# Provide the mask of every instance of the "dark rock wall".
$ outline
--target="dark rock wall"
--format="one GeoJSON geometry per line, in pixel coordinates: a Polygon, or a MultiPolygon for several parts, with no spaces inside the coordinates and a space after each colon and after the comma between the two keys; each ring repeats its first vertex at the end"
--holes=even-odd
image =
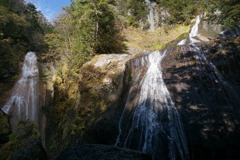
{"type": "Polygon", "coordinates": [[[196,160],[209,159],[213,160],[222,159],[239,159],[240,157],[238,153],[240,148],[239,142],[240,126],[239,108],[240,104],[239,94],[240,92],[239,79],[240,67],[239,63],[240,59],[239,52],[239,38],[232,39],[213,41],[207,44],[200,46],[202,47],[207,59],[215,65],[222,76],[227,85],[222,84],[214,75],[213,71],[209,65],[205,63],[199,63],[199,57],[192,51],[190,51],[189,47],[184,46],[177,48],[171,50],[165,58],[162,63],[164,80],[180,113],[185,128],[192,160],[196,160]]]}

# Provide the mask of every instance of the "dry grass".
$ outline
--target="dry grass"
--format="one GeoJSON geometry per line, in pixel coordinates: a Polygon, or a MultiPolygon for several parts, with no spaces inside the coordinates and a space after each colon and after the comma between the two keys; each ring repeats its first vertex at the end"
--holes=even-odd
{"type": "Polygon", "coordinates": [[[151,51],[158,50],[162,49],[165,45],[171,41],[175,40],[178,36],[189,31],[190,30],[190,26],[176,25],[174,26],[169,26],[161,27],[157,29],[154,31],[148,31],[130,27],[124,30],[123,33],[124,34],[127,41],[125,42],[127,47],[132,47],[140,50],[144,50],[151,51]]]}

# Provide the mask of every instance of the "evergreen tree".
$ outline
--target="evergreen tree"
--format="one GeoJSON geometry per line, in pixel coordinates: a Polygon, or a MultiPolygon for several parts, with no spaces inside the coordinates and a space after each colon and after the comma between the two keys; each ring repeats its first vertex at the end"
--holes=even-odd
{"type": "Polygon", "coordinates": [[[25,4],[23,0],[5,0],[0,2],[0,49],[1,47],[0,54],[1,57],[0,62],[0,81],[8,80],[18,74],[19,70],[19,63],[23,60],[23,56],[30,50],[34,51],[43,52],[45,48],[45,44],[43,40],[43,29],[40,25],[38,21],[38,13],[34,5],[30,4],[25,4]]]}
{"type": "Polygon", "coordinates": [[[235,26],[239,25],[240,17],[240,1],[238,0],[211,0],[209,1],[203,1],[204,3],[203,2],[204,7],[209,14],[208,13],[210,21],[211,20],[216,20],[217,18],[218,23],[222,24],[225,27],[237,27],[235,26]]]}
{"type": "Polygon", "coordinates": [[[147,13],[146,8],[147,7],[144,0],[129,0],[127,10],[130,14],[128,18],[129,24],[133,26],[137,27],[139,26],[139,22],[142,21],[144,22],[145,21],[147,17],[147,13]]]}
{"type": "Polygon", "coordinates": [[[53,54],[61,55],[65,57],[72,65],[76,65],[80,66],[91,58],[94,54],[109,53],[119,53],[124,50],[123,39],[117,26],[117,19],[113,9],[113,1],[105,0],[75,0],[70,7],[64,7],[65,13],[61,14],[60,15],[55,23],[55,27],[54,32],[46,35],[46,40],[53,54]]]}
{"type": "Polygon", "coordinates": [[[73,3],[73,13],[74,17],[76,20],[75,24],[76,28],[81,36],[79,36],[79,43],[82,43],[85,47],[86,51],[90,52],[91,55],[95,53],[103,53],[120,52],[116,50],[118,49],[121,50],[121,48],[117,48],[118,44],[121,40],[120,36],[119,35],[119,31],[116,27],[116,17],[113,10],[111,6],[112,2],[108,0],[75,0],[73,3]]]}
{"type": "Polygon", "coordinates": [[[160,7],[163,7],[170,13],[170,17],[168,17],[168,22],[171,23],[186,23],[186,24],[190,23],[190,20],[196,16],[197,11],[202,9],[201,5],[199,5],[201,1],[199,0],[157,0],[158,3],[160,7]]]}

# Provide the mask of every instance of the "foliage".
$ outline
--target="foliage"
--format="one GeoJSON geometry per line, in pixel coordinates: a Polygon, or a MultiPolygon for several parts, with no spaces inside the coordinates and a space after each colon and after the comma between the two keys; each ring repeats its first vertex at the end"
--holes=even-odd
{"type": "MultiPolygon", "coordinates": [[[[98,103],[99,95],[94,90],[87,92],[90,94],[84,94],[79,87],[79,81],[81,81],[81,76],[84,71],[79,70],[83,64],[90,60],[94,54],[118,52],[117,53],[124,51],[123,40],[120,34],[120,28],[118,24],[118,20],[113,9],[113,1],[103,0],[92,0],[88,1],[84,0],[75,0],[70,7],[64,7],[65,12],[59,15],[58,19],[55,22],[55,26],[52,32],[45,34],[45,41],[48,45],[49,51],[44,57],[46,61],[55,61],[57,68],[57,73],[53,79],[54,87],[54,104],[52,107],[52,111],[46,111],[52,114],[48,116],[51,120],[50,123],[55,125],[55,130],[51,133],[54,139],[49,149],[64,149],[66,146],[59,146],[59,141],[67,145],[76,135],[80,136],[85,127],[91,124],[87,122],[94,121],[92,114],[97,114],[83,103],[83,101],[90,102],[89,105],[95,104],[103,109],[105,106],[102,101],[98,103]],[[67,134],[72,134],[73,138],[68,137],[67,134]],[[82,100],[82,105],[78,102],[82,100]],[[93,119],[89,119],[90,116],[93,119]]],[[[86,74],[91,76],[91,73],[86,74]]],[[[85,75],[84,77],[89,77],[85,75]]]]}
{"type": "Polygon", "coordinates": [[[74,16],[74,18],[78,20],[73,22],[74,23],[79,34],[80,35],[78,41],[84,46],[86,46],[86,51],[90,52],[91,55],[95,53],[105,53],[120,52],[118,51],[122,49],[120,48],[116,48],[116,44],[120,42],[121,40],[118,28],[116,28],[116,17],[113,10],[111,6],[111,2],[108,0],[93,0],[89,1],[81,0],[75,0],[73,3],[73,8],[72,12],[74,16]]]}
{"type": "Polygon", "coordinates": [[[89,126],[91,126],[95,120],[106,108],[106,104],[103,97],[105,96],[105,94],[101,94],[96,86],[99,85],[100,81],[99,78],[103,78],[103,73],[98,69],[91,66],[81,68],[81,74],[77,74],[76,68],[72,69],[68,68],[67,64],[63,64],[58,68],[57,75],[53,78],[54,88],[54,98],[53,102],[54,106],[47,111],[48,120],[54,125],[54,129],[52,128],[50,134],[47,134],[52,137],[51,145],[48,149],[51,151],[60,151],[64,149],[69,145],[73,145],[79,143],[80,137],[84,135],[89,126]]]}
{"type": "Polygon", "coordinates": [[[145,21],[147,17],[147,13],[146,8],[147,7],[144,0],[131,0],[128,2],[128,6],[127,8],[130,14],[130,16],[128,18],[129,24],[132,26],[137,27],[139,26],[139,22],[143,22],[145,21]]]}
{"type": "Polygon", "coordinates": [[[163,7],[170,13],[170,17],[168,17],[168,22],[171,23],[182,23],[189,24],[192,18],[195,17],[196,14],[199,9],[201,9],[201,6],[199,6],[199,1],[195,0],[158,0],[157,1],[159,5],[159,6],[163,7]]]}
{"type": "Polygon", "coordinates": [[[7,81],[19,73],[19,64],[23,61],[23,57],[29,50],[41,52],[46,48],[43,40],[43,36],[45,29],[41,27],[44,24],[50,27],[50,25],[46,20],[42,20],[41,24],[38,22],[44,17],[39,17],[40,12],[36,11],[35,6],[30,3],[26,4],[21,0],[9,1],[11,0],[6,0],[1,2],[0,9],[0,48],[1,46],[0,55],[1,56],[0,63],[0,81],[7,81]]]}
{"type": "Polygon", "coordinates": [[[208,14],[208,18],[210,21],[215,20],[217,20],[219,24],[221,24],[225,27],[234,27],[239,24],[240,16],[240,1],[238,0],[207,0],[209,1],[201,0],[167,0],[169,1],[161,0],[157,0],[158,3],[160,7],[163,7],[167,9],[171,16],[167,20],[171,23],[184,23],[189,24],[192,18],[194,18],[197,14],[205,12],[209,13],[208,14]]]}
{"type": "Polygon", "coordinates": [[[0,6],[2,6],[8,8],[9,6],[9,0],[1,0],[0,2],[0,6]]]}
{"type": "Polygon", "coordinates": [[[59,15],[58,19],[55,22],[55,27],[53,32],[46,34],[45,40],[49,47],[49,52],[46,57],[48,60],[50,56],[53,60],[54,56],[56,56],[64,61],[68,63],[70,68],[80,68],[85,62],[89,61],[94,54],[109,53],[118,52],[123,52],[125,48],[122,42],[123,39],[120,33],[120,28],[119,21],[116,16],[112,6],[113,2],[108,0],[92,0],[88,1],[84,0],[75,0],[70,7],[64,7],[65,12],[59,15]]]}
{"type": "Polygon", "coordinates": [[[208,17],[210,21],[215,20],[217,20],[219,24],[221,24],[225,27],[223,28],[230,27],[237,27],[235,26],[239,25],[240,17],[240,1],[238,0],[212,0],[208,1],[204,1],[203,5],[207,12],[209,17],[208,17]]]}

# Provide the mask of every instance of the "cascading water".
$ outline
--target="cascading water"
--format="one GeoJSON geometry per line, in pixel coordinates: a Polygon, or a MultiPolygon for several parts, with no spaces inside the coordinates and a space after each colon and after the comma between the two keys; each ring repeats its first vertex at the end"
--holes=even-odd
{"type": "MultiPolygon", "coordinates": [[[[139,88],[139,98],[136,104],[133,109],[128,108],[128,104],[131,103],[134,92],[135,85],[132,86],[129,93],[129,97],[126,103],[126,105],[119,124],[119,135],[117,139],[116,144],[118,146],[134,149],[147,153],[152,155],[153,160],[167,159],[174,160],[178,159],[181,160],[185,160],[189,159],[188,154],[187,144],[185,136],[179,114],[171,98],[167,88],[163,80],[162,75],[160,64],[165,55],[167,50],[161,51],[156,51],[148,55],[148,68],[146,73],[140,83],[139,88]]],[[[141,57],[141,62],[145,61],[145,57],[141,57]]]]}
{"type": "Polygon", "coordinates": [[[150,30],[154,30],[158,27],[159,15],[157,9],[156,10],[157,3],[150,0],[145,0],[145,2],[148,7],[148,14],[147,19],[150,26],[149,27],[150,30]]]}
{"type": "MultiPolygon", "coordinates": [[[[189,34],[189,38],[190,43],[194,43],[201,42],[197,40],[193,37],[197,36],[198,32],[198,26],[200,22],[201,18],[202,15],[198,15],[197,18],[196,22],[192,28],[189,34]]],[[[186,39],[184,39],[180,41],[177,45],[185,45],[188,39],[188,38],[186,39]]]]}
{"type": "Polygon", "coordinates": [[[15,85],[13,92],[10,98],[7,102],[2,109],[5,113],[11,115],[11,117],[10,122],[13,129],[15,129],[20,119],[21,120],[27,120],[29,119],[37,122],[38,125],[39,115],[39,104],[40,106],[39,99],[40,94],[39,91],[39,73],[37,63],[37,58],[34,52],[28,52],[25,57],[24,63],[22,69],[22,73],[21,77],[15,85]]]}
{"type": "MultiPolygon", "coordinates": [[[[198,57],[197,60],[199,64],[207,64],[207,65],[210,69],[212,71],[211,74],[212,80],[220,82],[221,87],[232,97],[238,98],[238,94],[234,91],[229,83],[225,81],[223,77],[220,73],[215,65],[207,59],[204,53],[198,45],[194,43],[200,42],[200,41],[195,39],[195,38],[198,34],[198,26],[201,20],[202,15],[198,15],[197,18],[196,22],[191,30],[191,31],[189,34],[189,43],[190,51],[194,52],[198,57]]],[[[227,30],[223,32],[220,33],[220,37],[222,35],[223,38],[230,37],[230,36],[234,37],[239,35],[239,29],[238,26],[235,30],[231,29],[232,30],[227,30]],[[232,34],[228,34],[229,31],[232,34]]],[[[185,45],[187,41],[187,39],[184,39],[177,44],[179,45],[185,45]]]]}

